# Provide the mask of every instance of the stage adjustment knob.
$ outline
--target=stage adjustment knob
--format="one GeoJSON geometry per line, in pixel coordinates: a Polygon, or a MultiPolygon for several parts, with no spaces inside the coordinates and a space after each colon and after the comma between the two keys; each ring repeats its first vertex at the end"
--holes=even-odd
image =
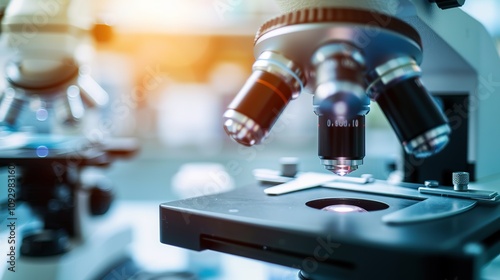
{"type": "Polygon", "coordinates": [[[460,7],[465,4],[465,0],[429,0],[430,3],[435,2],[438,6],[439,8],[444,9],[448,9],[453,8],[460,7]]]}
{"type": "Polygon", "coordinates": [[[21,255],[25,256],[34,257],[45,257],[59,255],[66,253],[70,248],[69,235],[64,230],[60,229],[46,229],[39,232],[35,232],[27,235],[23,237],[20,250],[21,255]]]}
{"type": "Polygon", "coordinates": [[[467,191],[469,182],[469,173],[467,172],[453,172],[452,176],[452,180],[455,192],[456,191],[467,191]]]}
{"type": "Polygon", "coordinates": [[[90,211],[93,216],[97,216],[105,214],[109,210],[112,203],[114,199],[114,194],[111,188],[105,188],[101,186],[95,186],[90,189],[90,197],[89,201],[90,207],[90,211]]]}

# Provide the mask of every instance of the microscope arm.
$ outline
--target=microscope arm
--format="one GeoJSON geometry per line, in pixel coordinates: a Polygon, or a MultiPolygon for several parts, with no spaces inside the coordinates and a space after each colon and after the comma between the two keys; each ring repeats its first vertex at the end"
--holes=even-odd
{"type": "Polygon", "coordinates": [[[475,165],[474,174],[477,181],[490,176],[499,174],[496,161],[500,154],[496,140],[500,138],[500,128],[493,119],[498,110],[497,105],[500,101],[500,58],[492,38],[483,25],[460,9],[452,9],[444,11],[437,9],[430,9],[425,1],[420,1],[415,4],[416,14],[405,18],[411,25],[418,26],[424,45],[424,58],[422,63],[423,81],[430,91],[438,93],[455,92],[464,92],[468,93],[468,99],[462,103],[456,104],[446,112],[449,116],[450,125],[455,128],[464,123],[468,123],[467,141],[468,145],[466,153],[468,163],[475,165]],[[464,118],[464,112],[468,113],[468,117],[464,118]]]}

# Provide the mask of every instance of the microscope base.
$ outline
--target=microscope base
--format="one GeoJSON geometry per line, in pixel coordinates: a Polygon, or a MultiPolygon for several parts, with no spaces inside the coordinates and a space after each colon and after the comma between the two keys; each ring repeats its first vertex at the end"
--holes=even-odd
{"type": "Polygon", "coordinates": [[[128,225],[113,226],[100,227],[90,236],[88,242],[83,242],[76,240],[72,243],[72,249],[68,252],[62,255],[47,257],[30,257],[20,256],[16,261],[15,272],[5,270],[0,278],[6,280],[22,279],[61,280],[65,279],[82,280],[94,279],[98,277],[112,266],[120,262],[128,256],[128,246],[132,240],[132,230],[128,225]]]}

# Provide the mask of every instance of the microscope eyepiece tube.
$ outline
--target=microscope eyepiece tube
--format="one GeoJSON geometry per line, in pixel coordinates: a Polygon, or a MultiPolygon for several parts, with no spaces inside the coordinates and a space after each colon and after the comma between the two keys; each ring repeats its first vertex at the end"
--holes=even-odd
{"type": "Polygon", "coordinates": [[[312,58],[312,63],[315,67],[315,75],[316,85],[314,93],[318,108],[321,114],[334,115],[339,118],[350,119],[354,117],[362,110],[366,96],[365,92],[364,79],[365,64],[364,57],[358,49],[351,45],[343,42],[335,42],[320,47],[314,54],[312,58]]]}
{"type": "Polygon", "coordinates": [[[299,68],[292,62],[281,56],[275,53],[264,52],[254,64],[252,74],[248,79],[243,87],[230,104],[224,115],[224,129],[229,136],[239,143],[248,146],[259,144],[263,141],[276,121],[290,101],[298,96],[304,85],[304,78],[299,68]]]}
{"type": "Polygon", "coordinates": [[[372,98],[377,102],[387,118],[407,153],[419,158],[425,158],[441,151],[448,143],[451,130],[446,117],[442,111],[437,105],[420,81],[420,69],[411,58],[399,58],[388,62],[376,69],[375,72],[381,73],[370,86],[370,93],[372,98]]]}
{"type": "Polygon", "coordinates": [[[357,167],[363,164],[363,159],[365,155],[365,115],[358,115],[350,120],[342,119],[337,119],[323,115],[318,115],[318,155],[325,168],[338,175],[346,175],[359,168],[357,167]]]}

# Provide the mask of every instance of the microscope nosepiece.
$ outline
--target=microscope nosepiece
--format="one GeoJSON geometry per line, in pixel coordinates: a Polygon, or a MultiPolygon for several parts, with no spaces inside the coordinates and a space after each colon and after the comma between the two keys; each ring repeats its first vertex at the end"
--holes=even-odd
{"type": "Polygon", "coordinates": [[[365,116],[369,111],[370,99],[378,102],[406,152],[417,157],[426,157],[438,152],[446,146],[451,130],[446,117],[420,82],[421,71],[419,65],[422,60],[422,41],[419,34],[412,26],[397,18],[366,10],[324,7],[303,9],[279,16],[263,24],[256,35],[254,50],[259,56],[253,67],[254,72],[238,95],[229,106],[224,116],[224,126],[227,133],[238,142],[248,146],[261,143],[290,100],[303,91],[313,93],[314,111],[319,118],[318,129],[318,155],[325,168],[339,175],[345,175],[357,169],[362,164],[365,153],[365,116]],[[374,25],[381,17],[390,19],[383,26],[374,25]],[[369,41],[358,40],[370,33],[369,41]],[[304,89],[307,80],[308,86],[304,89]]]}

